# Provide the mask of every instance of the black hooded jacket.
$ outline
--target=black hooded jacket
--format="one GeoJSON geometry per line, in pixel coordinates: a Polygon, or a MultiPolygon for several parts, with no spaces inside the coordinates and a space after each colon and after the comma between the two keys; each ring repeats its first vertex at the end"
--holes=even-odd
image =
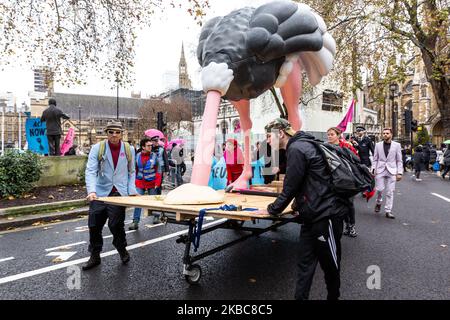
{"type": "Polygon", "coordinates": [[[325,160],[320,152],[313,143],[306,141],[301,141],[305,139],[313,141],[316,139],[311,135],[302,131],[298,131],[289,141],[287,147],[287,165],[282,192],[273,203],[268,206],[267,210],[272,215],[279,215],[290,203],[295,197],[294,210],[299,212],[300,221],[304,223],[313,223],[327,217],[336,215],[343,216],[348,213],[348,209],[351,204],[348,199],[340,199],[323,180],[316,178],[319,176],[326,180],[330,180],[330,175],[327,170],[325,160]]]}

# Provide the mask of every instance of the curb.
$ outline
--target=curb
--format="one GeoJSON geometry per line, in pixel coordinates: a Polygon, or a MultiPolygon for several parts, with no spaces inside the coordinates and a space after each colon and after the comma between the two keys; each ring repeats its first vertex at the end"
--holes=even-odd
{"type": "Polygon", "coordinates": [[[77,200],[72,200],[47,203],[36,204],[23,206],[19,206],[0,209],[0,218],[11,215],[31,213],[47,210],[59,209],[76,206],[74,207],[86,206],[87,204],[86,199],[79,199],[77,200]]]}
{"type": "Polygon", "coordinates": [[[13,219],[4,217],[0,218],[0,231],[9,230],[7,229],[33,225],[33,223],[40,222],[48,222],[56,220],[67,220],[71,219],[76,218],[81,215],[88,215],[89,207],[83,207],[77,209],[61,212],[39,214],[25,215],[17,217],[13,217],[13,219]]]}

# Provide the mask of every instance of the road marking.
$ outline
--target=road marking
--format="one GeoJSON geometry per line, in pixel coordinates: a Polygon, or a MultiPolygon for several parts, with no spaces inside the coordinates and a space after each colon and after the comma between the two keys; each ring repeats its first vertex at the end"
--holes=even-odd
{"type": "Polygon", "coordinates": [[[145,227],[150,228],[158,227],[160,226],[164,226],[164,223],[157,223],[159,224],[149,225],[151,224],[146,224],[145,227]]]}
{"type": "Polygon", "coordinates": [[[81,227],[76,227],[74,231],[77,232],[84,232],[89,230],[89,227],[87,226],[79,226],[81,227]]]}
{"type": "MultiPolygon", "coordinates": [[[[131,231],[126,231],[125,234],[127,234],[132,233],[137,231],[135,230],[129,230],[131,231]]],[[[102,237],[105,239],[114,237],[112,236],[114,235],[109,235],[107,236],[102,237]]]]}
{"type": "MultiPolygon", "coordinates": [[[[53,271],[65,268],[69,266],[80,264],[88,261],[89,257],[79,259],[75,260],[66,262],[56,265],[51,266],[14,275],[5,277],[0,279],[0,284],[8,283],[14,281],[53,271]]],[[[140,243],[128,246],[127,249],[132,250],[152,244],[158,242],[179,236],[188,232],[188,229],[157,238],[153,239],[140,243]]],[[[117,250],[113,250],[101,254],[101,257],[105,257],[113,255],[118,254],[117,250]]],[[[221,219],[216,221],[206,224],[202,227],[212,226],[223,222],[228,219],[221,219]]]]}
{"type": "Polygon", "coordinates": [[[52,248],[46,249],[44,250],[48,252],[51,251],[61,249],[69,249],[73,246],[79,245],[82,244],[86,244],[86,241],[82,241],[80,242],[74,243],[60,246],[52,248]]]}
{"type": "Polygon", "coordinates": [[[56,259],[55,257],[54,262],[60,262],[68,260],[71,257],[77,253],[76,251],[68,251],[66,252],[51,252],[46,255],[47,256],[56,256],[56,259]]]}
{"type": "Polygon", "coordinates": [[[3,262],[15,259],[14,257],[10,257],[1,259],[0,258],[0,262],[3,262]]]}
{"type": "Polygon", "coordinates": [[[448,202],[450,202],[450,199],[436,193],[431,193],[431,194],[444,200],[448,202]]]}

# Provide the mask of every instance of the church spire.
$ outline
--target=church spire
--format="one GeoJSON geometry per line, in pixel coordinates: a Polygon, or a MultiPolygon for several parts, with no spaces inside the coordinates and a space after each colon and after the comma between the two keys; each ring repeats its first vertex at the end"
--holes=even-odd
{"type": "Polygon", "coordinates": [[[187,66],[185,57],[184,52],[184,44],[182,41],[181,55],[179,63],[179,87],[182,88],[191,89],[191,84],[187,70],[187,66]]]}

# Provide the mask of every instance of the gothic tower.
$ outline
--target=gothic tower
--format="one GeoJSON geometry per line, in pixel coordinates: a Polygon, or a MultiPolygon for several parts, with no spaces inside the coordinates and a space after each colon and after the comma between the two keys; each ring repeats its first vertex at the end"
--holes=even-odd
{"type": "Polygon", "coordinates": [[[184,53],[184,46],[182,42],[182,44],[181,55],[179,63],[179,86],[180,88],[191,89],[191,83],[187,70],[187,66],[184,53]]]}

